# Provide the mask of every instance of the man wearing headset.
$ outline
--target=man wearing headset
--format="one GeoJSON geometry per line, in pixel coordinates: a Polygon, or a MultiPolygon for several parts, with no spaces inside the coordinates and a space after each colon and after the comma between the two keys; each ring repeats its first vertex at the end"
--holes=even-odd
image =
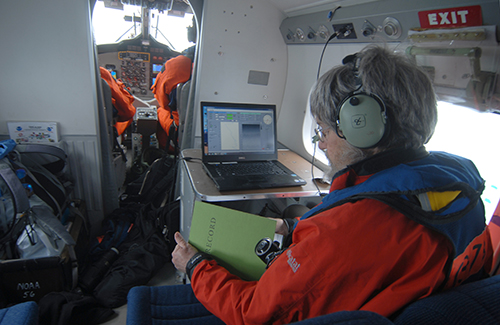
{"type": "Polygon", "coordinates": [[[318,124],[316,140],[329,158],[334,176],[330,192],[317,207],[306,213],[298,222],[288,220],[277,222],[277,232],[292,235],[292,244],[272,262],[259,281],[247,282],[236,277],[185,242],[180,235],[176,234],[177,246],[173,253],[173,262],[177,269],[188,272],[195,297],[214,315],[227,324],[243,324],[286,323],[343,310],[367,310],[389,317],[409,303],[438,291],[486,276],[490,268],[492,252],[489,234],[485,226],[484,210],[480,197],[484,183],[471,161],[445,153],[428,153],[423,146],[431,137],[437,121],[436,101],[430,80],[420,69],[406,58],[379,47],[368,47],[361,52],[344,59],[343,65],[331,69],[319,79],[310,96],[311,111],[318,124]]]}

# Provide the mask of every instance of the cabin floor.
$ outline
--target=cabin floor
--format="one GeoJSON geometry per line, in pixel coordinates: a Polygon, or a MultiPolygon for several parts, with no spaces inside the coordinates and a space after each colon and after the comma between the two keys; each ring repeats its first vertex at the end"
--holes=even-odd
{"type": "MultiPolygon", "coordinates": [[[[147,286],[154,286],[177,285],[182,284],[182,279],[179,274],[174,267],[170,260],[163,266],[163,267],[147,284],[147,286]]],[[[126,324],[127,312],[127,304],[115,309],[114,310],[117,315],[112,319],[102,324],[113,325],[122,325],[126,324]]],[[[125,151],[127,158],[127,163],[126,168],[128,172],[136,158],[133,154],[133,150],[128,147],[125,151]]],[[[124,191],[125,187],[121,190],[124,191]]]]}

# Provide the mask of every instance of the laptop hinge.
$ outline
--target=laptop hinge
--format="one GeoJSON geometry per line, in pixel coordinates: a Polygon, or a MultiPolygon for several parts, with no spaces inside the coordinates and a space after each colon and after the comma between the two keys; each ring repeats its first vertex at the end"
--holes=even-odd
{"type": "Polygon", "coordinates": [[[228,164],[235,164],[239,163],[235,161],[233,162],[207,162],[207,164],[213,165],[228,164]]]}

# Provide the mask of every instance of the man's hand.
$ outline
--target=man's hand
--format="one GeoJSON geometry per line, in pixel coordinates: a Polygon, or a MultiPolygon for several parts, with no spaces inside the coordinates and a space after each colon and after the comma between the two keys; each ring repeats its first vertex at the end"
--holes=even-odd
{"type": "Polygon", "coordinates": [[[279,218],[268,218],[276,221],[276,226],[275,233],[285,236],[289,235],[288,234],[288,228],[283,219],[279,218]]]}
{"type": "Polygon", "coordinates": [[[188,262],[198,251],[197,249],[185,241],[181,234],[177,231],[174,236],[177,245],[172,253],[172,262],[177,270],[182,272],[186,272],[186,265],[188,262]]]}

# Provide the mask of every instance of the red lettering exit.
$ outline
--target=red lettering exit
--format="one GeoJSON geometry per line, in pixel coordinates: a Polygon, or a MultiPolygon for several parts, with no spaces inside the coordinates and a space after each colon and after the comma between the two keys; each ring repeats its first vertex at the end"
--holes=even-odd
{"type": "Polygon", "coordinates": [[[419,12],[420,28],[448,28],[459,27],[482,26],[482,17],[481,8],[478,4],[474,6],[460,7],[425,11],[419,12]]]}

